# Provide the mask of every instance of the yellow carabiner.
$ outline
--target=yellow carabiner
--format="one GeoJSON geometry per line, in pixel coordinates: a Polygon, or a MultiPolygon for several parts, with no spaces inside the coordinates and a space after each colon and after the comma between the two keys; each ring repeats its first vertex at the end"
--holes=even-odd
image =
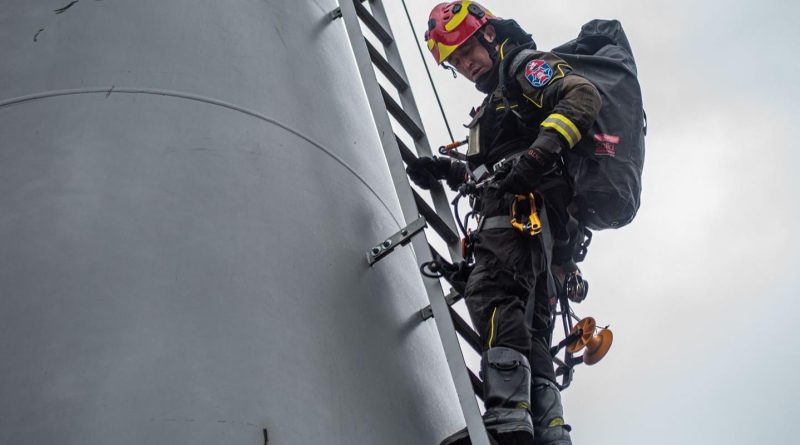
{"type": "Polygon", "coordinates": [[[522,195],[517,195],[512,203],[511,214],[511,224],[514,228],[523,233],[527,233],[531,236],[534,236],[542,232],[542,224],[536,209],[535,198],[534,193],[529,193],[528,196],[522,195]],[[518,221],[516,217],[517,202],[518,203],[526,200],[529,202],[530,212],[525,222],[518,221]]]}

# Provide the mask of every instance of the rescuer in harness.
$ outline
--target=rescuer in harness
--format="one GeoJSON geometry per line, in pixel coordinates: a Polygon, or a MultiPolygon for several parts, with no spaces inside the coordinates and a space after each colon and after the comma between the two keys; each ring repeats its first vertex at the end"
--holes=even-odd
{"type": "MultiPolygon", "coordinates": [[[[554,305],[550,267],[562,275],[577,272],[573,257],[583,241],[583,232],[569,211],[573,193],[560,156],[575,146],[592,125],[601,107],[601,99],[595,87],[582,77],[572,74],[570,66],[552,53],[535,51],[535,42],[512,20],[499,19],[477,2],[458,1],[436,5],[430,14],[425,40],[436,62],[453,68],[487,95],[481,106],[472,111],[466,163],[446,158],[421,157],[406,167],[411,180],[426,190],[439,180],[446,180],[451,189],[464,191],[464,182],[475,184],[488,177],[483,187],[469,191],[475,198],[473,208],[480,216],[478,230],[469,237],[475,264],[465,287],[465,299],[472,321],[483,341],[481,372],[484,383],[485,424],[490,434],[502,444],[570,444],[569,427],[565,422],[549,348],[551,311],[554,305]],[[547,238],[538,234],[528,225],[522,231],[511,226],[508,209],[527,206],[531,215],[541,215],[547,238]],[[516,57],[525,49],[524,57],[516,57]]],[[[468,443],[467,433],[463,430],[444,440],[443,445],[468,443]]]]}

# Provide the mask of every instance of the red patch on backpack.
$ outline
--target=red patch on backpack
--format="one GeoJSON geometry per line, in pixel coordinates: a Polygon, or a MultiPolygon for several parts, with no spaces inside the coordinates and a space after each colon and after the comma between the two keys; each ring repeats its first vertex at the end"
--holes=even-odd
{"type": "Polygon", "coordinates": [[[603,134],[595,134],[593,138],[595,149],[595,155],[602,156],[609,156],[616,157],[616,147],[620,140],[619,136],[603,134]]]}

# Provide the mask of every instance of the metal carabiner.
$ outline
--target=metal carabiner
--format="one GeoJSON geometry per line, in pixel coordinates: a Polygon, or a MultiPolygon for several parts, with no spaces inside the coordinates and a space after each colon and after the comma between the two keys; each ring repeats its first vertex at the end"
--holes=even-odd
{"type": "Polygon", "coordinates": [[[516,195],[511,207],[511,224],[514,228],[523,233],[527,233],[531,236],[534,236],[542,232],[542,224],[536,209],[535,197],[533,193],[529,193],[528,196],[522,195],[516,195]],[[530,211],[525,220],[521,221],[517,220],[517,204],[527,200],[529,203],[530,211]]]}

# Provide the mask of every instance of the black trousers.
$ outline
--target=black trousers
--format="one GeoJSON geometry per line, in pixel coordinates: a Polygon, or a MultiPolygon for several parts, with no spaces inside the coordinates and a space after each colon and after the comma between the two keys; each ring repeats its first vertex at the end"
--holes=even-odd
{"type": "MultiPolygon", "coordinates": [[[[498,228],[480,231],[473,235],[474,268],[466,284],[465,301],[473,323],[481,337],[484,350],[500,346],[512,348],[528,357],[534,375],[555,381],[553,363],[549,351],[550,336],[548,330],[550,319],[550,304],[546,281],[548,271],[542,237],[523,234],[512,228],[498,228]]],[[[498,199],[504,202],[483,201],[490,207],[507,209],[513,197],[506,195],[488,199],[498,199]]]]}
{"type": "MultiPolygon", "coordinates": [[[[550,331],[551,309],[555,296],[548,293],[547,280],[549,269],[547,259],[553,260],[553,244],[547,246],[542,235],[531,237],[512,228],[499,228],[480,231],[472,235],[475,266],[469,277],[464,294],[472,322],[481,337],[484,351],[492,347],[501,346],[511,348],[527,356],[530,362],[532,374],[555,382],[556,378],[550,351],[550,331]]],[[[571,198],[571,190],[568,183],[550,183],[544,198],[549,224],[543,230],[549,230],[558,255],[559,245],[566,236],[566,223],[569,219],[566,208],[571,198]]],[[[481,213],[486,216],[508,215],[513,195],[488,193],[481,198],[481,213]]],[[[569,258],[573,249],[568,241],[566,249],[570,254],[560,254],[569,258]]]]}

